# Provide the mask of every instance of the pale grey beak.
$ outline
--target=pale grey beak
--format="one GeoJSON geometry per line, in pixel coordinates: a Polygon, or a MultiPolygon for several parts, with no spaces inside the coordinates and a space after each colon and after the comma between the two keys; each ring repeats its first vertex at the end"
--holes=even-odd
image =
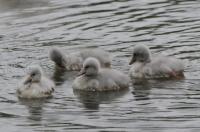
{"type": "Polygon", "coordinates": [[[130,60],[129,65],[133,64],[136,60],[134,56],[131,58],[131,62],[130,60]]]}
{"type": "Polygon", "coordinates": [[[111,64],[108,62],[107,61],[104,65],[106,66],[104,67],[111,68],[111,64]]]}
{"type": "Polygon", "coordinates": [[[28,76],[24,83],[25,84],[31,83],[32,81],[32,77],[30,76],[28,76]]]}
{"type": "Polygon", "coordinates": [[[78,74],[77,76],[80,76],[85,74],[87,72],[83,69],[81,69],[81,70],[78,74]]]}

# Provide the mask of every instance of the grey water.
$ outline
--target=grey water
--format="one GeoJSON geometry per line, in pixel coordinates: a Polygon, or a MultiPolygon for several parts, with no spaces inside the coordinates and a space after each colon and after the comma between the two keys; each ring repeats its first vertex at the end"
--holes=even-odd
{"type": "Polygon", "coordinates": [[[87,132],[100,131],[163,132],[195,132],[200,130],[200,44],[200,1],[196,0],[0,0],[0,130],[7,132],[50,131],[68,131],[73,132],[83,131],[87,132]],[[95,93],[83,93],[75,91],[71,88],[72,81],[76,76],[77,72],[65,72],[55,71],[54,64],[48,59],[48,51],[53,46],[62,48],[66,53],[75,53],[84,49],[101,48],[111,53],[113,68],[120,70],[127,74],[130,67],[128,63],[130,59],[133,46],[137,44],[144,44],[150,47],[151,51],[156,54],[163,54],[182,59],[185,63],[186,67],[185,72],[185,79],[181,80],[152,80],[144,82],[140,84],[130,86],[129,90],[117,92],[95,93]],[[19,100],[15,93],[20,79],[24,76],[26,67],[33,64],[37,64],[41,65],[47,76],[51,77],[56,83],[56,88],[53,98],[42,100],[19,100]]]}

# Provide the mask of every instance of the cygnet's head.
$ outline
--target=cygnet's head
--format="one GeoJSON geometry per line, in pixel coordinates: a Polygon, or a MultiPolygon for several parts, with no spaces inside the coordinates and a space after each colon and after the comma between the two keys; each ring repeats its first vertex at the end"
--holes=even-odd
{"type": "Polygon", "coordinates": [[[50,59],[56,63],[56,65],[62,68],[66,67],[65,66],[65,58],[64,60],[65,56],[64,53],[59,49],[55,47],[54,47],[50,50],[49,55],[50,59]]]}
{"type": "Polygon", "coordinates": [[[27,74],[27,78],[25,80],[24,84],[26,84],[34,82],[40,82],[42,75],[42,70],[40,66],[31,66],[28,70],[27,74]]]}
{"type": "Polygon", "coordinates": [[[135,46],[134,47],[132,57],[130,63],[129,62],[130,65],[134,63],[135,62],[140,62],[147,63],[151,61],[151,53],[149,49],[149,48],[144,45],[137,45],[135,46]]]}
{"type": "Polygon", "coordinates": [[[84,61],[82,70],[80,71],[79,75],[83,75],[83,74],[87,76],[96,76],[98,74],[100,67],[100,63],[96,58],[90,57],[88,58],[84,61]]]}

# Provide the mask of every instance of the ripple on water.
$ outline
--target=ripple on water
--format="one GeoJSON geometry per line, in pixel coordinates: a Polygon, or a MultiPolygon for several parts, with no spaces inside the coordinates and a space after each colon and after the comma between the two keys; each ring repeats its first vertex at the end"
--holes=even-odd
{"type": "Polygon", "coordinates": [[[165,132],[172,131],[196,131],[200,130],[199,126],[200,112],[199,102],[200,96],[199,87],[200,67],[199,62],[200,39],[199,35],[200,29],[199,1],[195,0],[178,0],[174,1],[168,0],[120,0],[116,1],[112,0],[46,0],[0,0],[0,63],[0,94],[1,92],[0,100],[1,104],[0,111],[0,126],[3,131],[26,131],[30,130],[39,131],[124,131],[161,131],[165,132]],[[152,80],[132,85],[129,91],[123,91],[111,93],[84,93],[73,91],[71,87],[72,82],[78,72],[70,72],[54,71],[54,64],[48,59],[48,51],[53,46],[61,47],[65,51],[70,53],[89,48],[101,48],[111,52],[113,68],[119,69],[128,74],[129,67],[128,62],[132,53],[132,49],[135,44],[144,44],[149,46],[153,53],[158,54],[164,54],[183,59],[186,65],[186,79],[182,80],[152,80]],[[16,85],[21,77],[25,74],[26,67],[32,64],[40,64],[48,75],[56,82],[56,89],[53,98],[44,100],[18,100],[15,94],[16,85]]]}

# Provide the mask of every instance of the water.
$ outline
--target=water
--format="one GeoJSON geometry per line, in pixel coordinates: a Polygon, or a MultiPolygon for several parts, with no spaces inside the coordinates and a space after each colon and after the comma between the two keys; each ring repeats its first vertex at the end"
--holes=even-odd
{"type": "Polygon", "coordinates": [[[0,130],[9,132],[48,131],[68,131],[73,132],[83,131],[87,132],[92,131],[129,131],[142,132],[182,132],[189,131],[194,132],[200,130],[200,80],[200,54],[200,22],[200,2],[197,0],[0,0],[0,89],[0,130]],[[73,80],[77,72],[68,72],[64,73],[54,72],[54,66],[48,57],[48,51],[53,46],[61,47],[65,52],[77,52],[82,49],[95,48],[99,47],[107,51],[111,52],[113,59],[112,63],[113,67],[127,73],[130,67],[128,64],[131,55],[132,49],[135,44],[144,44],[149,46],[153,53],[161,53],[183,59],[186,64],[186,69],[185,73],[186,79],[182,80],[153,80],[139,85],[135,85],[126,91],[110,93],[81,93],[72,90],[71,85],[73,80]],[[24,74],[25,67],[32,64],[40,64],[48,76],[52,77],[55,81],[57,86],[53,98],[45,100],[20,100],[15,96],[16,85],[24,74]]]}

